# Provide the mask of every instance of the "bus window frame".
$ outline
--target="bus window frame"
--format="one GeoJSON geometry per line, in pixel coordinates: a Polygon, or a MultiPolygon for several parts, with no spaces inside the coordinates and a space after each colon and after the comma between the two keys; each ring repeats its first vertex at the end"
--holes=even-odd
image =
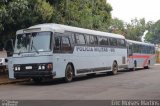
{"type": "Polygon", "coordinates": [[[70,35],[67,33],[58,33],[56,32],[54,37],[52,38],[54,38],[53,41],[53,53],[73,53],[74,47],[71,35],[70,35]],[[63,48],[62,43],[62,37],[65,37],[69,39],[70,47],[71,50],[65,51],[61,49],[63,49],[62,46],[63,48]],[[60,49],[59,50],[55,50],[55,37],[59,37],[60,39],[60,49]]]}
{"type": "MultiPolygon", "coordinates": [[[[74,32],[75,41],[75,45],[80,45],[80,46],[88,44],[87,43],[85,37],[83,33],[80,33],[74,32]],[[80,43],[77,42],[77,40],[76,36],[80,36],[78,35],[82,35],[84,38],[85,43],[84,44],[80,43]]],[[[80,40],[79,39],[79,41],[80,41],[80,40]]]]}

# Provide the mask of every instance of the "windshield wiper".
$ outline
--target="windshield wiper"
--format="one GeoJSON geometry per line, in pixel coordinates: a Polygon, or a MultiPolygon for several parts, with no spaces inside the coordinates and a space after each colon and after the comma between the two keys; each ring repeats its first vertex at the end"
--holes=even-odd
{"type": "Polygon", "coordinates": [[[32,49],[32,46],[38,55],[39,53],[39,52],[35,46],[33,45],[33,41],[31,47],[32,49]]]}

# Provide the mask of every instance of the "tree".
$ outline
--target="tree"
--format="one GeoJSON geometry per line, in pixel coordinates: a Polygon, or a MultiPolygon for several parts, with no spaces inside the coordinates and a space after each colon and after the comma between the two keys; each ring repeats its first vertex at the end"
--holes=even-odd
{"type": "Polygon", "coordinates": [[[128,39],[139,41],[141,41],[141,37],[142,37],[146,29],[146,23],[144,18],[139,20],[137,19],[131,20],[131,23],[127,24],[126,27],[125,37],[128,39]]]}
{"type": "Polygon", "coordinates": [[[38,24],[46,22],[51,22],[52,19],[54,14],[54,9],[49,3],[44,0],[11,0],[4,3],[1,3],[0,12],[0,33],[1,41],[7,39],[11,38],[11,37],[15,36],[15,32],[19,29],[27,28],[28,27],[35,24],[38,24]]]}
{"type": "Polygon", "coordinates": [[[108,31],[111,33],[114,33],[124,35],[126,35],[125,31],[126,33],[125,25],[127,24],[121,20],[117,18],[111,20],[111,24],[109,28],[108,27],[108,31]]]}
{"type": "Polygon", "coordinates": [[[110,4],[106,3],[106,0],[3,0],[3,2],[0,2],[0,33],[1,41],[9,39],[15,36],[15,32],[19,29],[27,28],[28,27],[36,24],[47,23],[57,23],[69,25],[79,27],[98,30],[107,31],[108,28],[110,24],[111,18],[111,14],[112,8],[110,4]]]}
{"type": "Polygon", "coordinates": [[[148,33],[146,35],[145,40],[152,43],[156,44],[160,44],[160,20],[156,21],[158,22],[152,23],[154,22],[149,22],[148,25],[148,33]]]}
{"type": "Polygon", "coordinates": [[[141,41],[141,37],[142,37],[146,29],[146,24],[145,19],[139,19],[141,20],[135,19],[131,20],[131,23],[126,23],[121,20],[120,20],[117,18],[113,19],[112,18],[111,24],[108,30],[109,32],[123,35],[128,39],[139,41],[141,41]]]}
{"type": "Polygon", "coordinates": [[[54,19],[56,23],[66,24],[68,25],[80,27],[87,28],[91,29],[104,30],[106,31],[110,23],[111,18],[111,14],[112,8],[107,2],[106,4],[106,0],[61,0],[57,2],[55,0],[53,1],[49,0],[50,3],[55,4],[53,3],[58,3],[59,5],[55,7],[56,9],[56,14],[54,19]]]}

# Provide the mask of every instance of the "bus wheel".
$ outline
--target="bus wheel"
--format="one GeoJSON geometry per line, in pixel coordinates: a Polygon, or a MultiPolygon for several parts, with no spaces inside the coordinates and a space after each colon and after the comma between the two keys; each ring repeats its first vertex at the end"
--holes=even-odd
{"type": "Polygon", "coordinates": [[[41,83],[43,79],[41,78],[32,78],[32,80],[36,83],[41,83]]]}
{"type": "Polygon", "coordinates": [[[149,59],[148,64],[148,66],[144,66],[144,69],[149,69],[150,61],[149,59]]]}
{"type": "Polygon", "coordinates": [[[149,69],[149,66],[145,66],[144,69],[149,69]]]}
{"type": "Polygon", "coordinates": [[[130,68],[130,71],[135,71],[136,70],[135,66],[134,68],[130,68]]]}
{"type": "Polygon", "coordinates": [[[71,65],[69,65],[71,64],[67,65],[65,72],[65,82],[71,82],[73,79],[73,69],[71,65]]]}
{"type": "Polygon", "coordinates": [[[112,73],[110,74],[115,75],[116,75],[118,71],[118,64],[115,62],[113,62],[112,69],[112,73]]]}
{"type": "Polygon", "coordinates": [[[137,62],[135,60],[134,62],[134,67],[129,70],[134,71],[135,71],[137,66],[137,62]]]}

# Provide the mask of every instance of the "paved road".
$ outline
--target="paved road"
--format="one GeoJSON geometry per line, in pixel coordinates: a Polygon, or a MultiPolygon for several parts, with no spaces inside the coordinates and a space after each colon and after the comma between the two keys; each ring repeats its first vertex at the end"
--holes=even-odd
{"type": "Polygon", "coordinates": [[[156,65],[150,69],[133,71],[131,72],[119,72],[118,75],[113,76],[105,75],[98,75],[94,78],[90,78],[85,76],[83,77],[77,78],[71,83],[64,83],[61,80],[48,82],[40,84],[35,84],[31,82],[21,83],[6,85],[1,85],[0,88],[0,99],[4,99],[31,100],[97,100],[118,99],[160,99],[160,65],[156,65]]]}

